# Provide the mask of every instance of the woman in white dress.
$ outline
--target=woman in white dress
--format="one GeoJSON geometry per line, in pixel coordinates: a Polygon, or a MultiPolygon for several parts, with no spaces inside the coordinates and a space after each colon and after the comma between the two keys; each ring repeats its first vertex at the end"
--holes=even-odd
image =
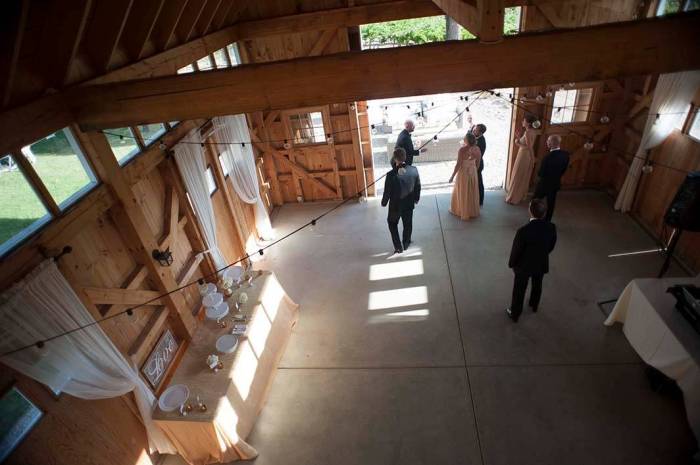
{"type": "Polygon", "coordinates": [[[536,136],[532,125],[538,119],[532,114],[526,114],[522,122],[522,131],[516,134],[514,142],[519,148],[516,157],[512,172],[506,189],[507,195],[505,201],[511,204],[518,204],[524,199],[528,191],[535,160],[534,155],[534,144],[536,136]]]}

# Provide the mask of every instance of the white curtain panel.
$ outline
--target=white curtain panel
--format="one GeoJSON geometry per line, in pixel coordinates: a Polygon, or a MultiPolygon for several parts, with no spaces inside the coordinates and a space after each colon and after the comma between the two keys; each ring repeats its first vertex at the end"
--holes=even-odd
{"type": "MultiPolygon", "coordinates": [[[[223,154],[228,165],[231,169],[230,175],[234,189],[243,202],[255,205],[255,216],[256,228],[261,238],[266,239],[272,239],[273,234],[269,216],[261,195],[256,169],[255,157],[250,143],[246,143],[245,147],[238,144],[227,145],[223,154]]],[[[245,116],[241,115],[230,115],[214,118],[214,123],[216,127],[221,141],[236,141],[247,142],[251,140],[245,116]]]]}
{"type": "Polygon", "coordinates": [[[200,145],[201,137],[198,130],[194,129],[183,139],[191,143],[179,143],[174,148],[175,159],[178,166],[195,211],[203,231],[204,237],[217,270],[225,267],[227,263],[218,246],[216,230],[216,221],[206,178],[206,172],[207,166],[204,160],[204,154],[200,145]]]}
{"type": "MultiPolygon", "coordinates": [[[[135,367],[131,366],[98,325],[94,325],[47,342],[42,350],[34,347],[0,358],[2,363],[58,391],[83,399],[100,399],[117,397],[133,391],[147,434],[151,451],[174,454],[175,448],[151,418],[156,399],[139,375],[135,367]]],[[[0,349],[3,353],[47,339],[55,335],[95,321],[57,268],[53,260],[49,259],[43,262],[26,277],[0,296],[0,349]]]]}
{"type": "Polygon", "coordinates": [[[615,209],[625,213],[631,209],[647,151],[659,145],[670,135],[674,128],[680,127],[687,115],[692,100],[700,84],[700,71],[687,71],[661,75],[658,80],[641,140],[623,185],[616,200],[615,209]],[[656,114],[660,115],[657,120],[656,114]]]}

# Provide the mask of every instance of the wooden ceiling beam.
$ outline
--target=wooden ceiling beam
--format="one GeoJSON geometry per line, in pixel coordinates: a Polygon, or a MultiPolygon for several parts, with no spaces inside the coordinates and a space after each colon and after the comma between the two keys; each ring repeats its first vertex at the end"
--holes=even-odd
{"type": "Polygon", "coordinates": [[[437,15],[444,14],[432,1],[420,0],[401,0],[383,3],[352,7],[332,9],[300,14],[237,23],[236,26],[239,39],[252,39],[256,38],[353,26],[372,23],[437,15]]]}
{"type": "Polygon", "coordinates": [[[88,30],[83,41],[83,47],[98,75],[104,73],[107,69],[121,37],[134,0],[112,0],[108,1],[94,2],[92,17],[90,18],[88,30]]]}
{"type": "Polygon", "coordinates": [[[205,6],[199,19],[196,24],[195,29],[195,36],[200,37],[206,34],[212,22],[213,22],[214,16],[217,12],[223,1],[224,0],[208,0],[205,6]]]}
{"type": "Polygon", "coordinates": [[[0,57],[5,65],[0,68],[0,104],[5,107],[10,100],[14,79],[18,64],[21,47],[23,40],[29,9],[30,0],[23,0],[20,2],[9,2],[10,11],[3,9],[0,21],[0,57]]]}
{"type": "Polygon", "coordinates": [[[161,51],[165,50],[168,44],[171,40],[175,32],[176,27],[189,0],[168,0],[168,7],[162,10],[152,32],[152,37],[156,50],[161,51]]]}
{"type": "Polygon", "coordinates": [[[177,24],[175,31],[175,35],[179,43],[186,43],[193,35],[197,22],[202,14],[207,3],[207,0],[188,0],[184,11],[177,24]]]}
{"type": "Polygon", "coordinates": [[[499,42],[503,37],[503,27],[505,0],[476,0],[476,4],[466,0],[433,0],[436,5],[447,15],[451,17],[467,30],[477,36],[482,43],[492,43],[499,42]]]}
{"type": "Polygon", "coordinates": [[[215,14],[209,29],[207,33],[218,30],[224,27],[224,24],[228,15],[231,11],[233,6],[239,4],[239,0],[223,0],[219,8],[215,14]]]}
{"type": "Polygon", "coordinates": [[[700,68],[700,56],[693,45],[700,42],[700,12],[680,15],[567,30],[558,30],[507,37],[497,44],[481,44],[476,41],[455,41],[397,48],[345,53],[242,66],[223,70],[83,87],[68,101],[73,102],[77,121],[86,128],[117,127],[137,123],[181,120],[265,110],[295,108],[337,102],[508,87],[543,85],[559,82],[596,81],[622,76],[650,74],[700,68]]]}
{"type": "Polygon", "coordinates": [[[126,24],[125,30],[129,32],[122,37],[122,44],[127,54],[131,60],[137,61],[141,59],[145,47],[153,31],[157,21],[165,3],[165,0],[141,0],[134,3],[126,24]]]}

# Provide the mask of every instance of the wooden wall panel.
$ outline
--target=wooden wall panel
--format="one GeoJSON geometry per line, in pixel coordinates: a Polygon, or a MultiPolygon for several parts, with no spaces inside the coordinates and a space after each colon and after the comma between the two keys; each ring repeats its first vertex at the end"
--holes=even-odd
{"type": "MultiPolygon", "coordinates": [[[[700,170],[700,142],[675,129],[672,134],[658,147],[652,151],[651,159],[654,167],[652,172],[643,176],[635,204],[634,215],[654,234],[660,238],[666,238],[671,229],[664,229],[663,218],[673,198],[686,176],[682,171],[693,171],[700,170]]],[[[700,233],[684,232],[680,240],[676,250],[680,258],[696,273],[700,272],[700,233]]]]}
{"type": "Polygon", "coordinates": [[[44,464],[59,465],[150,465],[154,464],[147,452],[147,440],[145,430],[122,397],[100,400],[81,400],[65,394],[56,399],[46,387],[5,367],[0,372],[0,391],[4,391],[13,384],[44,412],[44,416],[18,447],[4,463],[10,465],[44,464]]]}

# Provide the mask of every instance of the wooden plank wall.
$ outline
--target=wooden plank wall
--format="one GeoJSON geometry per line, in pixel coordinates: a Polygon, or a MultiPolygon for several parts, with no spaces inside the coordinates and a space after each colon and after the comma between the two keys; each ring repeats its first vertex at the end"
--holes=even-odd
{"type": "MultiPolygon", "coordinates": [[[[611,150],[613,133],[619,121],[619,106],[626,97],[625,82],[612,79],[605,81],[569,83],[554,83],[544,86],[523,87],[515,89],[516,106],[513,115],[513,128],[520,128],[526,112],[537,116],[542,123],[535,145],[536,165],[531,178],[531,184],[533,188],[540,162],[547,153],[546,140],[550,134],[562,135],[562,148],[571,152],[571,166],[562,180],[563,188],[597,187],[604,183],[609,161],[620,155],[611,150]],[[593,88],[594,92],[587,120],[563,125],[549,124],[555,111],[553,107],[554,93],[560,89],[582,89],[593,88]],[[589,139],[594,142],[593,150],[586,150],[583,146],[589,139]],[[602,123],[600,119],[605,115],[610,117],[610,123],[602,123]],[[539,94],[545,99],[537,100],[539,94]]],[[[523,7],[521,29],[526,32],[551,29],[555,27],[579,27],[632,19],[639,14],[639,2],[632,0],[617,3],[612,7],[606,7],[598,2],[586,2],[579,0],[569,0],[561,2],[543,2],[523,7]]],[[[518,149],[511,141],[507,173],[509,179],[518,149]]]]}
{"type": "MultiPolygon", "coordinates": [[[[41,232],[1,261],[0,289],[5,289],[44,259],[45,254],[53,254],[68,244],[73,250],[58,261],[59,268],[95,317],[124,309],[129,305],[107,305],[100,302],[98,296],[106,292],[113,293],[127,287],[133,291],[158,291],[157,277],[143,269],[139,247],[129,233],[121,201],[100,167],[94,140],[102,135],[80,133],[75,127],[77,137],[103,183],[76,204],[62,217],[49,224],[41,232]]],[[[140,421],[131,411],[133,403],[129,394],[121,398],[87,402],[62,394],[57,400],[41,385],[4,367],[0,379],[0,390],[14,382],[42,408],[46,415],[10,458],[8,463],[40,463],[40,454],[46,454],[46,444],[51,444],[52,464],[93,463],[123,465],[150,464],[151,460],[145,452],[146,436],[140,421]]],[[[120,170],[129,185],[135,201],[131,208],[141,209],[149,232],[156,244],[167,239],[175,261],[167,270],[179,284],[193,281],[212,270],[210,261],[197,255],[204,249],[201,234],[173,160],[156,146],[151,146],[120,170]],[[172,240],[172,227],[178,231],[172,240]]],[[[121,352],[140,366],[165,328],[170,328],[185,344],[190,335],[173,323],[182,309],[173,310],[161,304],[139,308],[132,316],[124,315],[99,324],[121,352]],[[161,311],[167,312],[168,318],[157,318],[161,311]]],[[[218,187],[212,198],[217,221],[218,238],[226,260],[235,261],[244,254],[246,238],[256,237],[252,206],[242,203],[234,193],[229,178],[223,183],[216,179],[218,187]]],[[[195,285],[180,292],[185,312],[198,313],[202,304],[195,285]]],[[[201,122],[183,122],[162,138],[171,146],[201,122]]],[[[213,169],[221,169],[210,145],[205,150],[213,169]]]]}
{"type": "MultiPolygon", "coordinates": [[[[307,110],[322,111],[325,133],[334,133],[332,142],[305,146],[285,148],[285,139],[291,144],[291,134],[288,123],[287,116],[306,109],[298,109],[282,112],[259,112],[248,115],[251,132],[260,141],[254,145],[262,163],[262,169],[269,196],[274,206],[285,203],[340,199],[353,196],[365,187],[365,178],[372,179],[373,174],[371,150],[365,102],[361,102],[356,105],[341,103],[324,105],[307,110]],[[355,131],[357,138],[353,136],[353,120],[358,121],[359,131],[355,131]]],[[[350,50],[346,28],[341,28],[246,40],[237,43],[243,63],[258,63],[341,52],[350,50]]],[[[321,6],[317,2],[301,1],[296,9],[290,9],[290,4],[283,2],[276,4],[259,2],[248,7],[247,14],[250,18],[279,16],[317,9],[346,6],[340,2],[326,2],[321,6]]]]}

